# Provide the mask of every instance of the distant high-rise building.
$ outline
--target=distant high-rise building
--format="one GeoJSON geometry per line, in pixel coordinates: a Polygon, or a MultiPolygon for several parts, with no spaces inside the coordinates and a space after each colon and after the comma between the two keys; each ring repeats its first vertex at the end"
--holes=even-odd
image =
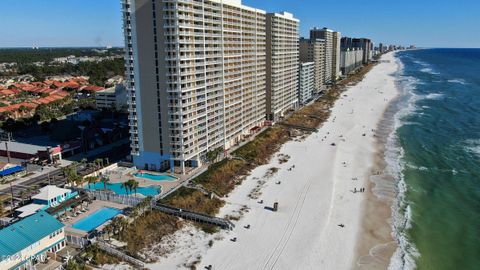
{"type": "Polygon", "coordinates": [[[332,78],[336,81],[341,74],[340,69],[340,57],[341,33],[339,32],[333,32],[333,43],[332,50],[333,48],[332,61],[332,78]]]}
{"type": "Polygon", "coordinates": [[[315,62],[303,62],[305,63],[300,63],[299,68],[299,81],[298,96],[300,104],[305,104],[311,99],[313,94],[315,90],[315,62]]]}
{"type": "MultiPolygon", "coordinates": [[[[266,111],[266,12],[254,8],[243,6],[240,0],[122,0],[123,9],[127,87],[129,94],[130,127],[133,162],[137,167],[152,170],[163,170],[177,168],[184,174],[190,167],[200,166],[207,152],[219,148],[227,149],[264,122],[266,111]]],[[[298,38],[298,21],[274,16],[272,29],[272,16],[270,15],[270,31],[269,52],[275,60],[269,67],[275,77],[274,84],[275,110],[297,101],[298,60],[295,51],[298,38]],[[277,51],[277,45],[283,48],[277,51]]]]}
{"type": "Polygon", "coordinates": [[[275,121],[282,117],[285,111],[298,107],[298,98],[297,91],[298,85],[299,43],[299,20],[294,18],[292,14],[285,12],[281,13],[268,13],[266,26],[267,46],[267,100],[266,104],[267,112],[267,119],[275,121]]]}
{"type": "Polygon", "coordinates": [[[352,47],[359,48],[361,48],[363,51],[363,64],[365,64],[369,63],[372,57],[371,53],[372,49],[372,44],[370,39],[364,38],[355,38],[353,39],[352,40],[352,47]]]}
{"type": "Polygon", "coordinates": [[[347,37],[342,37],[340,42],[341,46],[340,46],[342,50],[346,49],[350,49],[353,48],[353,38],[347,37]]]}
{"type": "Polygon", "coordinates": [[[327,28],[314,28],[310,30],[310,39],[313,40],[317,39],[321,39],[325,40],[325,56],[324,79],[324,84],[331,84],[334,79],[333,72],[334,74],[333,67],[333,53],[334,55],[333,48],[334,44],[333,43],[334,36],[334,32],[327,28]]]}
{"type": "Polygon", "coordinates": [[[340,53],[340,64],[341,70],[344,75],[347,75],[362,66],[363,60],[363,49],[359,48],[345,48],[347,49],[342,49],[340,53]]]}
{"type": "Polygon", "coordinates": [[[315,90],[317,93],[325,89],[325,60],[326,62],[325,53],[326,45],[324,39],[308,39],[300,38],[300,62],[314,62],[315,68],[315,90]]]}

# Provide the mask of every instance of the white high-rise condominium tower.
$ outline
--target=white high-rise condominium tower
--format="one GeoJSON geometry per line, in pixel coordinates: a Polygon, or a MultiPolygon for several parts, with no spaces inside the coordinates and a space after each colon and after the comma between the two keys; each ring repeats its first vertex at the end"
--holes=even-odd
{"type": "Polygon", "coordinates": [[[276,121],[283,116],[286,111],[298,107],[298,80],[299,58],[299,20],[294,18],[292,14],[285,12],[280,13],[267,13],[267,29],[266,27],[267,38],[267,119],[276,121]]]}
{"type": "Polygon", "coordinates": [[[315,62],[304,62],[299,64],[299,88],[298,93],[299,103],[303,105],[307,103],[312,97],[315,91],[315,62]]]}
{"type": "MultiPolygon", "coordinates": [[[[242,138],[263,125],[266,113],[266,15],[264,11],[244,6],[237,0],[123,0],[127,79],[128,81],[132,155],[134,163],[137,167],[152,170],[164,170],[176,168],[178,172],[186,173],[189,168],[199,166],[207,152],[219,148],[228,149],[242,138]]],[[[297,85],[296,81],[291,83],[297,85]]]]}
{"type": "Polygon", "coordinates": [[[339,32],[333,32],[333,44],[332,48],[333,52],[332,57],[332,74],[333,80],[337,80],[341,75],[340,66],[340,55],[341,33],[339,32]]]}
{"type": "Polygon", "coordinates": [[[333,31],[329,29],[325,28],[320,29],[318,28],[314,28],[310,30],[310,39],[313,40],[317,39],[321,39],[325,40],[325,60],[324,65],[325,63],[324,72],[324,84],[331,84],[334,78],[332,77],[333,71],[333,31]]]}

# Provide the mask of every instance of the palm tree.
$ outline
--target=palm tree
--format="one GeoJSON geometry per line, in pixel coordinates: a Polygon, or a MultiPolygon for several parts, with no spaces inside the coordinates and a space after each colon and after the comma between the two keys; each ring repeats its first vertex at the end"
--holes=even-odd
{"type": "Polygon", "coordinates": [[[93,176],[88,176],[90,177],[85,177],[84,181],[85,180],[87,183],[88,181],[88,185],[90,189],[90,184],[94,184],[98,181],[97,177],[93,176]]]}
{"type": "Polygon", "coordinates": [[[106,191],[107,187],[107,183],[111,180],[106,176],[102,176],[101,178],[101,182],[104,184],[104,188],[106,191]]]}
{"type": "Polygon", "coordinates": [[[70,168],[68,167],[62,167],[61,170],[64,177],[66,177],[68,174],[70,170],[70,168]]]}
{"type": "Polygon", "coordinates": [[[128,195],[129,185],[128,180],[127,182],[123,182],[121,185],[121,189],[122,188],[126,190],[126,195],[128,195]]]}
{"type": "Polygon", "coordinates": [[[82,179],[82,177],[77,174],[76,171],[75,171],[70,168],[67,171],[67,176],[66,174],[67,182],[73,186],[74,185],[78,185],[82,179]]]}
{"type": "Polygon", "coordinates": [[[87,158],[82,158],[80,162],[84,167],[86,165],[88,161],[87,158]]]}
{"type": "Polygon", "coordinates": [[[132,179],[130,180],[129,181],[131,186],[131,190],[132,188],[135,192],[135,198],[136,196],[139,185],[139,182],[133,179],[132,179]]]}
{"type": "Polygon", "coordinates": [[[70,167],[75,171],[76,174],[77,171],[77,167],[78,163],[76,162],[72,162],[70,167]]]}
{"type": "Polygon", "coordinates": [[[95,165],[97,169],[99,169],[103,167],[103,163],[104,163],[102,158],[98,158],[94,160],[95,165]]]}

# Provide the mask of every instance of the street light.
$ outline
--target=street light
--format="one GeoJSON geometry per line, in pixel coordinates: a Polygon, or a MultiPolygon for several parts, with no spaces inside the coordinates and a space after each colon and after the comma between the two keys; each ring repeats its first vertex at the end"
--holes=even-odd
{"type": "Polygon", "coordinates": [[[11,140],[12,134],[11,132],[2,132],[1,134],[0,132],[0,137],[5,143],[5,148],[7,156],[7,162],[10,163],[10,152],[8,148],[8,142],[11,140]]]}

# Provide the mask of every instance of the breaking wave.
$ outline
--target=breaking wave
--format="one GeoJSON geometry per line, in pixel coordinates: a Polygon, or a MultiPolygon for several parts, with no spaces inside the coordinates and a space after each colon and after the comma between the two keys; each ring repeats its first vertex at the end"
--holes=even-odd
{"type": "Polygon", "coordinates": [[[455,83],[463,85],[467,85],[468,83],[463,79],[452,79],[447,81],[450,83],[455,83]]]}
{"type": "Polygon", "coordinates": [[[400,77],[397,77],[397,84],[403,97],[399,103],[399,109],[394,118],[394,127],[393,132],[389,135],[386,146],[385,156],[385,160],[387,164],[387,173],[395,179],[395,187],[396,197],[392,207],[392,230],[394,238],[398,246],[391,259],[388,270],[403,270],[416,269],[415,259],[420,255],[414,244],[410,243],[407,234],[408,229],[411,228],[411,208],[405,198],[407,187],[404,178],[403,171],[406,165],[404,159],[404,151],[399,143],[397,130],[405,124],[404,118],[416,111],[416,101],[422,98],[427,98],[415,94],[413,91],[419,80],[413,77],[400,77]]]}
{"type": "Polygon", "coordinates": [[[438,75],[441,73],[435,72],[432,68],[426,67],[421,69],[420,70],[420,71],[426,73],[434,75],[438,75]]]}
{"type": "Polygon", "coordinates": [[[465,147],[466,151],[470,153],[476,155],[474,156],[480,157],[480,140],[467,140],[465,144],[465,147]]]}

